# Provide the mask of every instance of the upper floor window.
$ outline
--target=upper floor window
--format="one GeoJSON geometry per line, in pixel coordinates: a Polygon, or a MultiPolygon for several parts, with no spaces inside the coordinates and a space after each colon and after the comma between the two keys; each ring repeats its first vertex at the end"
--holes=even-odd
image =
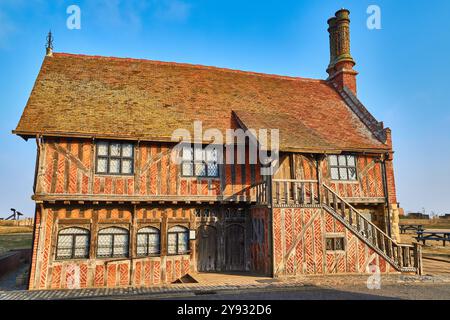
{"type": "Polygon", "coordinates": [[[138,230],[137,236],[137,256],[146,256],[158,254],[160,253],[160,233],[158,229],[154,227],[145,227],[138,230]]]}
{"type": "Polygon", "coordinates": [[[129,175],[133,174],[133,161],[134,157],[133,144],[129,143],[107,142],[97,142],[96,173],[102,174],[106,174],[129,175]]]}
{"type": "Polygon", "coordinates": [[[168,254],[186,254],[189,250],[189,231],[186,227],[178,226],[174,226],[168,230],[168,249],[167,247],[168,254]]]}
{"type": "Polygon", "coordinates": [[[182,149],[182,175],[185,176],[208,177],[218,177],[219,173],[218,162],[218,152],[216,148],[211,149],[193,148],[191,146],[187,146],[182,149]]]}
{"type": "Polygon", "coordinates": [[[340,180],[355,181],[357,180],[356,163],[356,157],[353,155],[329,155],[328,157],[330,168],[330,174],[332,180],[340,180]]]}
{"type": "Polygon", "coordinates": [[[56,259],[80,259],[89,257],[89,230],[82,228],[72,227],[70,228],[62,229],[58,234],[56,253],[56,259]]]}
{"type": "Polygon", "coordinates": [[[129,249],[129,234],[127,229],[116,227],[111,227],[103,229],[98,232],[98,238],[97,257],[127,257],[129,249]]]}

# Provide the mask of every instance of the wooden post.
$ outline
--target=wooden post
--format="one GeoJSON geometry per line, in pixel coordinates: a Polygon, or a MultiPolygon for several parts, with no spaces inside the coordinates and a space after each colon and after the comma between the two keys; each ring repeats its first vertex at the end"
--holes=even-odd
{"type": "Polygon", "coordinates": [[[423,274],[422,263],[422,258],[421,245],[418,243],[413,243],[414,251],[414,267],[416,268],[416,272],[418,275],[422,275],[423,274]]]}

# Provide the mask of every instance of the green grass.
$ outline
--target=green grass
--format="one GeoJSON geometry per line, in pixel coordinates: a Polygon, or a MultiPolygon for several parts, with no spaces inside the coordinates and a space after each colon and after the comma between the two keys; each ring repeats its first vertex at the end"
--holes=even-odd
{"type": "Polygon", "coordinates": [[[31,248],[32,244],[32,233],[24,233],[20,234],[0,234],[0,254],[10,250],[16,249],[31,248]]]}

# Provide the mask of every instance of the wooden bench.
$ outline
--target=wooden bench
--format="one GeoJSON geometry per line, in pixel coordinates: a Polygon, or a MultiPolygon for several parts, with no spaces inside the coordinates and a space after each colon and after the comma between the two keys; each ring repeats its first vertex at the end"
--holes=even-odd
{"type": "Polygon", "coordinates": [[[443,245],[445,246],[446,245],[446,241],[450,241],[450,231],[426,231],[420,230],[422,231],[417,231],[417,238],[416,236],[417,241],[422,241],[425,246],[426,241],[430,240],[435,241],[443,241],[443,245]]]}
{"type": "Polygon", "coordinates": [[[415,232],[419,231],[423,231],[424,230],[423,225],[417,224],[405,224],[403,225],[399,225],[400,231],[402,234],[409,230],[415,231],[415,232]]]}

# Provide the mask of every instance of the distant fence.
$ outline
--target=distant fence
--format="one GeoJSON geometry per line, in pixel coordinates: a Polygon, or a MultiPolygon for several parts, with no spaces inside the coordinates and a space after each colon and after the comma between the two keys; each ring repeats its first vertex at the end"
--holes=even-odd
{"type": "Polygon", "coordinates": [[[33,218],[24,218],[26,219],[16,220],[0,220],[0,226],[33,226],[34,220],[33,218]]]}

